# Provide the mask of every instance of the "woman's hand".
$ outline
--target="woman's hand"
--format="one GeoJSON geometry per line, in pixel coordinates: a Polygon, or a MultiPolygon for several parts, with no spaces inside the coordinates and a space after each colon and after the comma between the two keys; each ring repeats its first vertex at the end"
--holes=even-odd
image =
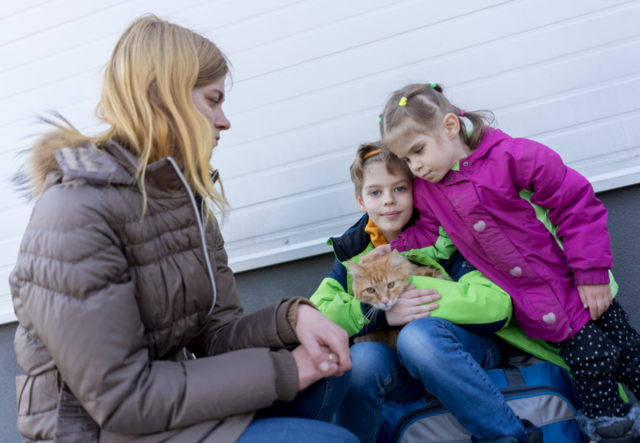
{"type": "Polygon", "coordinates": [[[346,371],[350,370],[352,366],[348,344],[349,338],[347,332],[326,317],[320,312],[305,304],[300,304],[297,309],[296,326],[296,331],[299,342],[306,351],[320,373],[324,374],[321,378],[331,376],[340,376],[346,371]],[[337,366],[337,371],[332,370],[333,366],[337,366]]]}
{"type": "Polygon", "coordinates": [[[415,289],[415,283],[405,289],[399,296],[398,300],[391,309],[385,312],[388,324],[391,326],[402,326],[414,320],[429,316],[431,311],[436,309],[440,306],[433,302],[442,298],[435,290],[429,289],[415,289]]]}
{"type": "Polygon", "coordinates": [[[600,284],[596,285],[578,285],[578,289],[581,301],[585,309],[589,308],[591,317],[594,321],[607,311],[613,300],[613,298],[609,284],[600,284]]]}
{"type": "MultiPolygon", "coordinates": [[[[315,363],[308,351],[303,345],[300,345],[292,351],[293,358],[295,359],[298,371],[299,385],[298,389],[301,391],[317,381],[330,376],[338,376],[342,374],[339,370],[336,354],[331,355],[332,362],[327,364],[328,369],[325,371],[321,371],[315,363]]],[[[323,354],[323,362],[326,363],[329,359],[330,351],[324,347],[320,349],[323,354]]]]}

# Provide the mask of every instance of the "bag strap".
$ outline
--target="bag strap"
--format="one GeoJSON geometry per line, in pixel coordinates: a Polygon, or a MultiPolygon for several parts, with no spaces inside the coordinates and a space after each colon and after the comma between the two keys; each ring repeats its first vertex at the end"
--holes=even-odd
{"type": "Polygon", "coordinates": [[[507,383],[509,387],[522,387],[527,386],[523,375],[520,369],[512,365],[508,364],[505,364],[500,367],[504,372],[507,383]]]}

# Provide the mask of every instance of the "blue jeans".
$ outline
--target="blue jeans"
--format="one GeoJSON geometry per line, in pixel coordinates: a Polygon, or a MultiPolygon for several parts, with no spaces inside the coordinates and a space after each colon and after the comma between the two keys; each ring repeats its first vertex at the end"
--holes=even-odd
{"type": "Polygon", "coordinates": [[[380,428],[382,406],[386,400],[401,401],[418,398],[428,392],[436,396],[464,427],[478,439],[494,439],[501,436],[512,435],[520,439],[524,433],[523,425],[506,403],[503,397],[486,375],[485,371],[499,364],[500,354],[497,344],[491,337],[472,333],[443,319],[428,317],[411,322],[404,327],[399,335],[397,353],[387,346],[377,342],[364,342],[351,347],[353,366],[349,390],[343,402],[336,412],[333,422],[354,432],[361,442],[375,442],[380,428]]]}
{"type": "Polygon", "coordinates": [[[349,371],[339,378],[326,378],[315,383],[305,390],[300,392],[292,402],[277,401],[270,407],[257,411],[254,420],[236,443],[280,442],[287,443],[299,442],[312,443],[334,442],[339,443],[357,443],[357,438],[344,428],[328,423],[347,391],[351,375],[349,371]]]}

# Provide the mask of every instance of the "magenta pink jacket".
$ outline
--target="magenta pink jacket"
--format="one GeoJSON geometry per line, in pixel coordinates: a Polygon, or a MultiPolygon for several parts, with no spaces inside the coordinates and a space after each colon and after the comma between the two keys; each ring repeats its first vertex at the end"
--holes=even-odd
{"type": "Polygon", "coordinates": [[[607,212],[600,200],[596,198],[591,184],[580,174],[564,165],[559,155],[547,147],[532,140],[512,138],[499,130],[487,129],[480,144],[470,156],[460,160],[460,172],[451,170],[440,183],[432,183],[416,178],[414,182],[414,203],[420,214],[417,224],[405,230],[391,245],[400,251],[423,248],[435,245],[441,225],[461,252],[474,266],[511,295],[514,303],[514,319],[530,337],[558,342],[572,336],[590,320],[589,311],[582,306],[576,285],[609,283],[608,270],[612,268],[612,257],[607,226],[607,212]],[[520,190],[534,191],[530,202],[547,209],[550,222],[558,226],[557,235],[563,242],[564,251],[541,221],[537,219],[533,206],[519,195],[520,190]]]}

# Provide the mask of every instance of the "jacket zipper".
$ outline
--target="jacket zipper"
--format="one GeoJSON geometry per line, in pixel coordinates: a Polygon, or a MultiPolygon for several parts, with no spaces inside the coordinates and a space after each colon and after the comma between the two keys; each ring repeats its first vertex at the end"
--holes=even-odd
{"type": "MultiPolygon", "coordinates": [[[[184,176],[181,172],[177,164],[173,158],[167,157],[186,189],[191,200],[200,232],[206,262],[209,275],[213,290],[213,302],[211,308],[207,314],[206,319],[210,316],[215,306],[217,298],[217,291],[214,277],[208,251],[207,249],[205,233],[202,220],[201,220],[196,201],[191,189],[184,176]]],[[[201,213],[204,219],[204,212],[201,213]]],[[[204,206],[204,199],[203,204],[204,206]]]]}

